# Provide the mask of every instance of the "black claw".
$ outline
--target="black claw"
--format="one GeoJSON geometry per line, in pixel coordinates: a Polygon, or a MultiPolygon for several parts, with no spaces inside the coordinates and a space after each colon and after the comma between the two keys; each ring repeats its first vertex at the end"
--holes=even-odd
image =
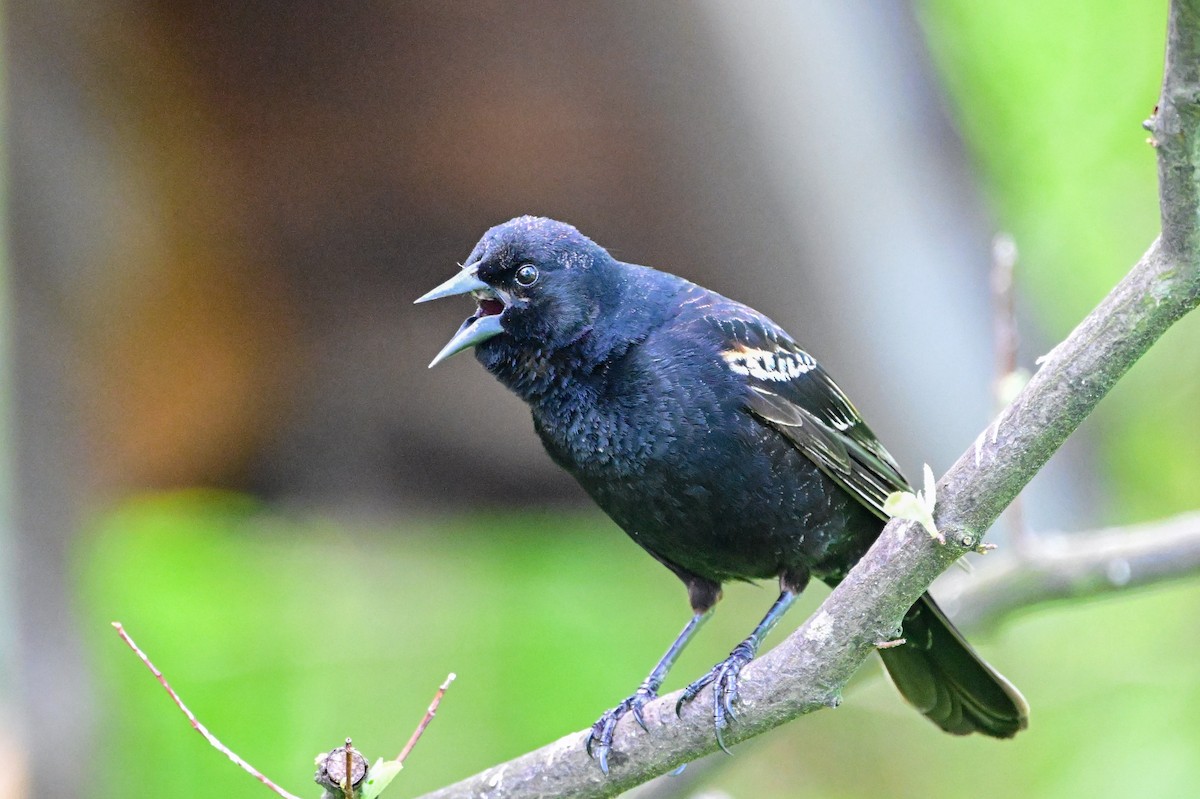
{"type": "Polygon", "coordinates": [[[598,761],[601,771],[607,776],[609,772],[608,763],[608,756],[612,749],[613,734],[620,719],[630,712],[644,731],[649,731],[644,718],[643,707],[658,696],[655,691],[642,687],[629,697],[605,713],[592,725],[585,742],[585,748],[589,756],[598,761]]]}
{"type": "Polygon", "coordinates": [[[593,750],[593,744],[596,739],[595,736],[595,728],[594,727],[588,731],[585,736],[585,750],[589,757],[595,758],[595,754],[593,750]]]}
{"type": "Polygon", "coordinates": [[[698,692],[699,688],[693,690],[695,686],[699,684],[702,689],[703,686],[702,679],[686,687],[682,693],[676,704],[675,709],[676,715],[681,718],[682,707],[686,704],[690,703],[695,697],[698,692]]]}
{"type": "Polygon", "coordinates": [[[724,731],[730,723],[739,721],[733,706],[738,702],[738,680],[741,669],[754,658],[754,649],[744,643],[734,649],[728,658],[715,666],[706,674],[688,686],[683,692],[676,706],[676,713],[679,714],[683,705],[693,700],[706,687],[712,684],[713,700],[712,716],[716,739],[720,748],[728,754],[732,754],[724,740],[724,731]]]}
{"type": "Polygon", "coordinates": [[[649,732],[648,727],[645,721],[641,704],[634,704],[632,711],[634,718],[639,725],[645,732],[649,732]]]}
{"type": "Polygon", "coordinates": [[[676,713],[679,715],[683,706],[693,701],[700,692],[717,678],[718,667],[714,667],[712,670],[686,687],[683,691],[676,705],[676,713]]]}
{"type": "Polygon", "coordinates": [[[730,756],[734,755],[725,743],[723,737],[722,727],[718,726],[715,730],[715,734],[716,740],[720,749],[730,756]]]}
{"type": "Polygon", "coordinates": [[[597,760],[602,773],[608,775],[608,755],[611,750],[612,731],[617,719],[611,716],[613,711],[608,712],[597,721],[587,735],[585,748],[589,756],[597,760]]]}

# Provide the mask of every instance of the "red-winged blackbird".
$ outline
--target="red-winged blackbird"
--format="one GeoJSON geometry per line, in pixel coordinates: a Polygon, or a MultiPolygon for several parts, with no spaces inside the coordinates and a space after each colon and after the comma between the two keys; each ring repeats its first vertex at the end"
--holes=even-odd
{"type": "MultiPolygon", "coordinates": [[[[417,301],[470,293],[479,305],[430,366],[473,345],[479,362],[530,405],[535,428],[550,456],[573,476],[614,522],[686,584],[694,615],[639,689],[595,722],[586,745],[605,771],[616,722],[629,712],[642,724],[642,707],[655,696],[672,663],[718,601],[724,581],[778,577],[781,594],[757,627],[727,658],[685,690],[681,705],[713,682],[713,716],[718,739],[733,713],[739,670],[754,657],[764,637],[814,576],[834,586],[866,551],[885,525],[884,497],[909,486],[895,462],[825,370],[772,321],[752,309],[673,275],[618,261],[571,226],[543,218],[521,217],[488,230],[455,276],[417,301]]],[[[927,594],[908,612],[902,628],[906,644],[879,652],[899,691],[935,724],[950,733],[1010,737],[1027,725],[1028,707],[1019,692],[975,653],[927,594]]]]}

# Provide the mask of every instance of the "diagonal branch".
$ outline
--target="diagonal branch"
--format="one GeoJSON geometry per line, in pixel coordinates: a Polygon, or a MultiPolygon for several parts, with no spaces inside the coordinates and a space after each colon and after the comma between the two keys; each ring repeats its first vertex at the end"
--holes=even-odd
{"type": "MultiPolygon", "coordinates": [[[[1157,115],[1149,124],[1158,152],[1163,232],[1123,281],[1045,359],[1026,387],[959,459],[938,485],[937,525],[947,534],[947,544],[938,546],[917,524],[893,519],[864,558],[799,630],[744,671],[740,720],[725,734],[728,742],[744,740],[811,711],[838,704],[841,689],[880,641],[891,639],[905,611],[944,569],[980,543],[983,533],[1118,380],[1175,321],[1200,304],[1200,189],[1197,185],[1200,104],[1200,0],[1172,0],[1164,82],[1157,115]]],[[[647,734],[628,718],[618,726],[607,779],[584,752],[582,731],[424,797],[430,799],[501,797],[516,799],[551,796],[610,797],[716,749],[707,708],[712,700],[707,691],[676,720],[672,715],[676,694],[659,699],[646,708],[647,734]]]]}

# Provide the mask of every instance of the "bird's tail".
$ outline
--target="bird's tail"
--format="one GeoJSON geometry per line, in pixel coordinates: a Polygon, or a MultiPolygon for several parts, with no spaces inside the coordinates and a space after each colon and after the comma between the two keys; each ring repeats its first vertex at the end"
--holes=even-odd
{"type": "Polygon", "coordinates": [[[908,612],[903,623],[903,633],[906,643],[893,648],[879,650],[884,664],[900,693],[937,726],[951,734],[962,735],[976,732],[999,738],[1009,738],[1027,726],[1029,709],[1025,699],[1015,687],[981,658],[946,617],[927,593],[908,612]]]}

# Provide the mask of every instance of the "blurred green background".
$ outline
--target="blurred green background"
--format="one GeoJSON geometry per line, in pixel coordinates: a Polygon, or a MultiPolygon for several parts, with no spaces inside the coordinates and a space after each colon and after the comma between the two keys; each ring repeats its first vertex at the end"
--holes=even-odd
{"type": "MultiPolygon", "coordinates": [[[[350,736],[371,757],[397,753],[448,671],[459,677],[389,796],[416,796],[582,728],[635,687],[689,614],[679,582],[623,536],[540,452],[523,408],[465,355],[430,373],[423,366],[457,325],[466,307],[412,308],[409,301],[445,277],[487,226],[524,212],[570,220],[623,258],[678,272],[767,311],[828,365],[910,473],[947,467],[985,425],[991,410],[990,235],[1000,229],[1015,236],[1023,366],[1061,340],[1150,244],[1158,227],[1154,155],[1140,126],[1158,99],[1166,3],[964,0],[885,4],[377,3],[267,7],[123,0],[102,11],[88,3],[23,1],[7,7],[15,492],[7,560],[17,676],[0,689],[34,786],[38,796],[267,796],[263,789],[200,739],[108,625],[120,619],[203,722],[229,746],[294,793],[313,796],[311,757],[350,736]]],[[[812,715],[687,771],[661,794],[745,797],[1196,795],[1200,579],[1032,609],[972,637],[1033,706],[1031,730],[1011,742],[949,738],[906,707],[872,662],[854,681],[841,708],[812,715]]],[[[1200,473],[1200,321],[1187,318],[1132,372],[1028,491],[1024,511],[1035,531],[1077,530],[1157,518],[1195,507],[1200,473]]],[[[774,586],[735,585],[666,685],[680,688],[739,642],[774,598],[774,586]]],[[[794,628],[827,592],[816,585],[773,640],[794,628]]]]}

